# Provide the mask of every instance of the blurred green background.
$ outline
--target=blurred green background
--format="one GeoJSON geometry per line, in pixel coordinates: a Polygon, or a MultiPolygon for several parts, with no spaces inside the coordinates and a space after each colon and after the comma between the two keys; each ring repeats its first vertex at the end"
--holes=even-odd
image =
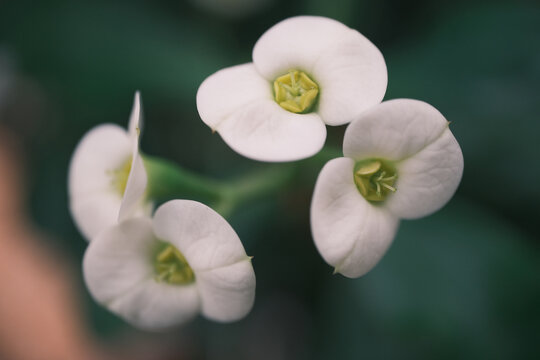
{"type": "MultiPolygon", "coordinates": [[[[73,263],[91,332],[104,344],[117,344],[128,338],[151,339],[153,346],[167,346],[189,359],[527,359],[540,358],[540,258],[538,221],[540,196],[540,6],[537,1],[450,1],[278,0],[254,1],[231,0],[85,1],[50,0],[0,2],[0,65],[14,74],[0,104],[3,123],[24,139],[29,209],[33,221],[53,236],[47,245],[62,250],[67,262],[73,263]],[[200,121],[194,98],[199,84],[212,73],[227,66],[250,61],[253,44],[264,31],[282,19],[301,14],[324,15],[338,20],[366,35],[385,55],[390,81],[385,99],[405,97],[424,100],[435,106],[452,122],[451,128],[463,151],[465,162],[464,178],[456,195],[445,209],[420,221],[404,221],[389,252],[372,272],[356,281],[334,275],[315,250],[309,230],[309,203],[318,168],[273,199],[251,205],[235,214],[231,221],[253,259],[258,283],[255,307],[246,319],[231,325],[216,324],[200,318],[171,334],[141,334],[96,305],[85,290],[79,266],[86,244],[74,227],[67,208],[66,177],[71,153],[86,130],[105,121],[126,125],[135,89],[141,90],[145,116],[142,148],[146,153],[170,158],[187,168],[217,178],[230,178],[265,165],[243,158],[232,151],[200,121]]],[[[340,147],[344,128],[329,128],[328,146],[340,147]]]]}

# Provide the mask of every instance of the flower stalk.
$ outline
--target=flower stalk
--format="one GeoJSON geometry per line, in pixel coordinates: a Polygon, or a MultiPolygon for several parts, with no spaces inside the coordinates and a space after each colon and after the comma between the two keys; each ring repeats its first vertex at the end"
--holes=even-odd
{"type": "Polygon", "coordinates": [[[232,180],[215,180],[185,169],[170,161],[156,157],[145,155],[143,156],[145,167],[149,175],[149,182],[147,190],[147,197],[159,201],[163,201],[173,198],[191,199],[207,203],[224,217],[230,216],[238,207],[257,200],[271,196],[284,190],[293,180],[299,168],[291,164],[274,166],[253,172],[232,180]]]}

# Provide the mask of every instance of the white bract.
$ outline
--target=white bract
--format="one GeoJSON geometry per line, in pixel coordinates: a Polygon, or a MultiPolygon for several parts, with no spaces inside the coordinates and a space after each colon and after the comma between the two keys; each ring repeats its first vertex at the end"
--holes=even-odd
{"type": "Polygon", "coordinates": [[[246,157],[263,161],[290,161],[308,157],[318,152],[324,144],[326,136],[325,125],[342,125],[350,122],[362,112],[380,102],[386,90],[387,74],[384,58],[378,49],[360,33],[334,20],[322,17],[302,16],[282,21],[265,32],[257,42],[253,51],[253,62],[220,70],[206,79],[201,85],[197,94],[197,107],[202,120],[222,137],[232,149],[246,157]]]}
{"type": "Polygon", "coordinates": [[[234,321],[243,317],[252,309],[255,293],[255,277],[252,265],[237,235],[225,219],[208,207],[198,202],[187,200],[172,200],[158,207],[153,219],[145,217],[133,217],[103,232],[90,243],[83,261],[84,278],[90,292],[97,301],[136,327],[148,330],[165,329],[185,322],[200,312],[207,318],[222,322],[234,321]]]}
{"type": "Polygon", "coordinates": [[[134,215],[147,214],[151,209],[151,205],[145,202],[144,195],[147,184],[147,176],[142,159],[139,153],[139,137],[141,125],[141,111],[140,96],[138,91],[135,95],[134,103],[127,131],[119,126],[112,124],[106,124],[98,126],[88,132],[78,144],[72,157],[69,169],[68,188],[71,213],[77,226],[86,239],[90,241],[102,231],[122,220],[134,215]]]}
{"type": "Polygon", "coordinates": [[[348,277],[359,277],[376,265],[390,245],[397,231],[400,218],[411,219],[422,217],[437,211],[452,197],[461,179],[463,168],[463,159],[460,147],[448,127],[448,121],[432,105],[416,100],[398,99],[381,103],[363,114],[347,128],[344,139],[343,151],[345,157],[331,160],[322,169],[315,187],[311,208],[311,226],[315,243],[322,257],[339,272],[348,277]]]}

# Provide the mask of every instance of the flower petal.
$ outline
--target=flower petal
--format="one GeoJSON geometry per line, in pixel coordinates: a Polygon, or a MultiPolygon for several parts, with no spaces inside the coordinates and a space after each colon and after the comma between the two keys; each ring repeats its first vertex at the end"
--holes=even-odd
{"type": "Polygon", "coordinates": [[[253,305],[255,296],[255,287],[256,283],[255,276],[250,259],[245,259],[234,264],[216,269],[196,273],[197,287],[201,298],[202,314],[211,320],[226,322],[238,320],[246,315],[251,309],[253,305]]]}
{"type": "Polygon", "coordinates": [[[120,315],[125,320],[132,325],[141,329],[155,331],[168,329],[182,324],[190,320],[196,316],[200,309],[200,298],[195,284],[185,285],[172,285],[164,283],[159,283],[152,279],[140,284],[139,284],[129,291],[123,296],[115,300],[109,304],[110,310],[120,315]]]}
{"type": "Polygon", "coordinates": [[[106,304],[121,296],[136,285],[148,279],[153,277],[153,269],[150,263],[154,236],[152,230],[151,219],[145,218],[134,218],[105,230],[90,243],[84,256],[83,265],[84,278],[90,291],[99,303],[106,304]]]}
{"type": "Polygon", "coordinates": [[[318,115],[314,113],[306,114],[296,114],[283,109],[273,100],[261,100],[247,105],[235,112],[218,126],[217,130],[225,141],[233,150],[246,157],[257,160],[273,162],[292,161],[309,157],[317,153],[323,147],[326,137],[326,128],[318,115]]]}
{"type": "MultiPolygon", "coordinates": [[[[146,190],[148,179],[144,164],[139,152],[139,139],[141,131],[142,121],[142,114],[140,94],[138,90],[135,94],[133,107],[129,122],[128,129],[129,134],[132,140],[132,157],[130,170],[118,215],[118,221],[122,221],[133,215],[138,209],[144,206],[143,201],[144,194],[146,190]]],[[[148,215],[152,209],[149,209],[148,215]]]]}
{"type": "Polygon", "coordinates": [[[338,158],[330,161],[324,166],[319,175],[315,188],[311,206],[311,225],[313,237],[318,250],[327,263],[335,267],[337,271],[350,278],[362,276],[374,267],[382,257],[390,245],[397,231],[399,220],[383,207],[373,205],[364,199],[357,189],[353,178],[354,160],[347,158],[338,158]]]}
{"type": "Polygon", "coordinates": [[[78,145],[70,162],[68,187],[70,199],[70,210],[77,226],[86,239],[90,240],[104,229],[116,223],[122,199],[121,194],[114,188],[112,174],[123,166],[130,159],[132,143],[126,131],[118,126],[110,124],[106,124],[97,127],[88,132],[78,145]]]}
{"type": "Polygon", "coordinates": [[[446,204],[456,191],[462,176],[463,168],[463,158],[461,150],[450,130],[447,127],[440,137],[413,156],[396,165],[399,176],[395,185],[397,191],[389,196],[385,204],[389,211],[401,218],[410,219],[422,217],[434,212],[446,204]]]}
{"type": "Polygon", "coordinates": [[[352,30],[340,22],[328,18],[312,16],[300,16],[290,18],[279,22],[264,33],[255,44],[253,52],[253,60],[257,69],[267,80],[271,81],[293,69],[301,70],[311,74],[319,57],[324,53],[329,51],[340,38],[348,35],[352,30]]]}
{"type": "Polygon", "coordinates": [[[230,265],[248,258],[240,240],[233,229],[223,217],[207,206],[198,202],[189,200],[172,200],[159,207],[155,212],[153,224],[154,232],[159,239],[173,244],[185,257],[190,266],[195,272],[214,269],[230,265]]]}
{"type": "Polygon", "coordinates": [[[143,123],[142,122],[142,109],[140,97],[140,92],[138,91],[135,93],[133,106],[128,125],[128,131],[130,135],[138,139],[139,135],[142,130],[143,123]]]}
{"type": "MultiPolygon", "coordinates": [[[[138,150],[138,140],[137,138],[133,144],[132,160],[131,167],[126,186],[119,211],[118,212],[118,221],[122,221],[134,215],[144,207],[144,196],[146,189],[148,180],[147,175],[142,158],[141,157],[138,150]]],[[[148,209],[147,215],[150,214],[151,209],[148,209]]]]}
{"type": "Polygon", "coordinates": [[[402,160],[415,154],[439,138],[446,128],[448,123],[442,114],[432,106],[424,102],[410,99],[397,99],[384,102],[363,113],[358,119],[350,124],[345,132],[343,150],[345,156],[358,160],[375,157],[383,158],[394,161],[402,160]]]}
{"type": "Polygon", "coordinates": [[[157,283],[154,279],[155,274],[150,260],[157,240],[152,231],[152,221],[147,218],[133,218],[108,229],[102,233],[91,242],[85,254],[83,262],[83,275],[88,288],[95,300],[121,316],[127,321],[138,327],[146,329],[158,329],[170,327],[185,321],[192,317],[197,313],[199,306],[198,294],[195,285],[183,286],[176,286],[163,283],[157,283]]]}
{"type": "Polygon", "coordinates": [[[272,84],[267,81],[257,73],[253,64],[249,63],[241,65],[230,67],[217,72],[205,79],[198,89],[197,96],[197,108],[200,116],[204,123],[214,130],[223,120],[242,107],[251,102],[263,99],[272,99],[272,84]]]}
{"type": "Polygon", "coordinates": [[[387,83],[387,71],[385,61],[377,47],[361,34],[356,31],[352,30],[339,38],[334,45],[321,54],[314,67],[312,73],[321,88],[321,93],[319,99],[318,112],[325,123],[329,125],[340,125],[348,123],[354,120],[364,111],[381,102],[386,91],[387,83]]]}
{"type": "Polygon", "coordinates": [[[91,241],[102,231],[112,226],[117,224],[118,215],[121,204],[121,199],[118,193],[110,191],[100,191],[102,192],[89,193],[78,195],[73,197],[70,202],[70,210],[77,227],[87,241],[91,241]]]}
{"type": "Polygon", "coordinates": [[[69,171],[69,193],[71,197],[83,194],[100,192],[112,189],[111,180],[111,173],[124,165],[129,160],[132,153],[132,142],[126,131],[117,125],[109,124],[105,124],[96,127],[89,131],[78,144],[71,160],[69,171]]]}

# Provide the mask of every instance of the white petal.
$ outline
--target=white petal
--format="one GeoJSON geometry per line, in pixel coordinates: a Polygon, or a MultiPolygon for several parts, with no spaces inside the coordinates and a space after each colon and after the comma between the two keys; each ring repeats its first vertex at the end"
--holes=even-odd
{"type": "Polygon", "coordinates": [[[135,214],[144,206],[144,197],[148,181],[146,172],[143,161],[138,150],[138,138],[133,144],[132,160],[131,169],[129,174],[120,208],[118,212],[118,220],[122,221],[135,214]]]}
{"type": "Polygon", "coordinates": [[[165,330],[182,324],[190,320],[197,315],[200,309],[200,298],[195,284],[185,285],[171,285],[164,283],[158,283],[151,278],[144,283],[139,284],[123,296],[111,302],[109,306],[110,310],[120,315],[128,322],[134,326],[146,330],[165,330]]]}
{"type": "Polygon", "coordinates": [[[213,269],[233,264],[248,258],[240,240],[235,232],[225,219],[213,210],[205,205],[195,201],[185,200],[172,200],[159,207],[155,212],[153,224],[154,232],[159,239],[173,244],[185,257],[190,266],[195,272],[213,269]]]}
{"type": "Polygon", "coordinates": [[[283,20],[266,31],[259,39],[255,45],[253,52],[253,60],[257,69],[266,79],[271,81],[293,69],[301,70],[312,74],[317,61],[322,54],[331,50],[336,42],[349,34],[352,30],[339,22],[328,18],[311,16],[300,16],[283,20]]]}
{"type": "Polygon", "coordinates": [[[110,191],[103,191],[99,192],[82,194],[72,197],[70,201],[70,210],[78,229],[87,241],[91,241],[102,231],[112,226],[117,224],[118,215],[121,204],[121,198],[116,192],[110,191]]]}
{"type": "Polygon", "coordinates": [[[249,63],[224,69],[217,72],[205,79],[198,89],[197,96],[197,108],[200,116],[204,123],[214,130],[223,120],[242,107],[254,101],[265,99],[272,99],[272,84],[259,75],[252,63],[249,63]]]}
{"type": "Polygon", "coordinates": [[[358,119],[350,124],[345,132],[343,150],[345,156],[358,160],[375,157],[396,161],[402,160],[415,154],[440,137],[448,123],[442,114],[432,106],[424,102],[410,99],[398,99],[384,102],[363,113],[358,119]]]}
{"type": "Polygon", "coordinates": [[[440,137],[413,156],[398,164],[397,169],[399,176],[395,185],[398,190],[387,198],[386,207],[397,216],[401,218],[411,219],[425,216],[436,211],[446,204],[455,192],[460,182],[463,170],[463,158],[461,150],[451,131],[447,128],[440,137]]]}
{"type": "Polygon", "coordinates": [[[320,151],[326,139],[326,128],[318,115],[314,113],[306,114],[296,114],[283,109],[273,100],[262,100],[243,107],[230,116],[218,126],[217,130],[225,141],[233,150],[246,157],[261,161],[277,162],[284,161],[292,161],[309,157],[320,151]]]}
{"type": "Polygon", "coordinates": [[[216,269],[196,273],[197,286],[201,299],[202,313],[208,318],[212,320],[225,322],[234,321],[244,317],[251,309],[254,303],[256,279],[250,259],[246,259],[234,264],[216,269]]]}
{"type": "Polygon", "coordinates": [[[318,250],[327,263],[335,267],[337,271],[348,277],[359,277],[371,270],[383,256],[390,245],[397,231],[399,220],[382,206],[375,206],[364,199],[357,189],[353,178],[354,160],[347,158],[338,158],[328,162],[321,171],[317,180],[311,206],[311,225],[313,237],[318,250]]]}
{"type": "Polygon", "coordinates": [[[318,106],[318,112],[325,123],[329,125],[340,125],[348,123],[356,119],[364,111],[381,102],[386,91],[387,83],[387,71],[384,59],[380,51],[366,38],[356,31],[352,30],[346,34],[340,37],[332,47],[327,49],[318,59],[311,73],[321,89],[318,106]]]}
{"type": "Polygon", "coordinates": [[[128,125],[128,131],[131,136],[135,136],[138,138],[143,126],[142,119],[142,109],[140,97],[140,93],[141,92],[137,91],[134,96],[134,101],[133,106],[128,125]]]}
{"type": "Polygon", "coordinates": [[[156,239],[153,233],[151,220],[147,218],[133,218],[119,224],[105,231],[90,243],[83,261],[83,270],[84,278],[90,292],[95,300],[119,315],[132,324],[140,328],[154,330],[171,327],[186,321],[191,318],[198,312],[199,306],[198,294],[195,285],[178,286],[161,283],[157,283],[154,279],[155,274],[151,261],[156,239]]]}
{"type": "Polygon", "coordinates": [[[105,124],[94,128],[88,132],[78,144],[71,160],[69,171],[69,192],[71,197],[83,194],[102,192],[112,188],[112,180],[111,173],[124,165],[130,158],[132,154],[132,142],[126,131],[117,125],[105,124]]]}
{"type": "MultiPolygon", "coordinates": [[[[140,213],[141,208],[145,207],[144,198],[148,180],[144,164],[139,152],[139,141],[142,124],[142,108],[139,90],[135,94],[133,107],[129,122],[128,129],[132,143],[132,155],[131,166],[123,196],[121,206],[118,215],[118,220],[121,221],[140,213]]],[[[151,210],[151,206],[146,208],[146,214],[150,214],[151,210]]]]}
{"type": "Polygon", "coordinates": [[[70,210],[77,226],[87,240],[91,240],[101,231],[116,223],[122,198],[113,184],[113,173],[124,165],[130,158],[132,144],[126,131],[116,125],[106,124],[97,127],[88,132],[78,144],[70,163],[68,184],[70,199],[70,210]]]}
{"type": "Polygon", "coordinates": [[[90,243],[85,254],[83,262],[83,272],[86,283],[91,293],[99,303],[106,304],[122,296],[135,286],[154,277],[154,272],[151,262],[151,257],[155,240],[152,230],[152,223],[150,218],[134,218],[105,230],[90,243]]]}

